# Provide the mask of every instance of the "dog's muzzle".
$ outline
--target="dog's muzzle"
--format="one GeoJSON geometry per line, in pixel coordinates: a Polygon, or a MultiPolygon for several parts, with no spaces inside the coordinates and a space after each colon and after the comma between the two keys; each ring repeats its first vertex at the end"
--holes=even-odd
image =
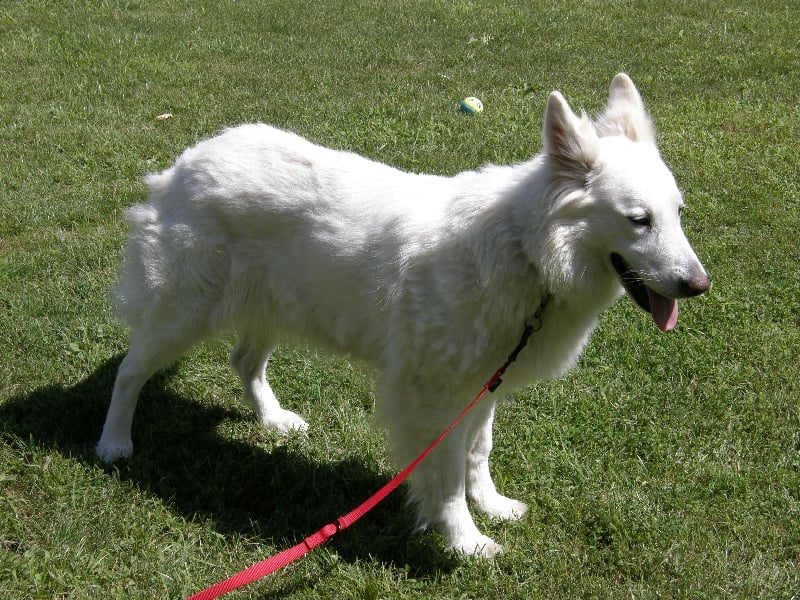
{"type": "Polygon", "coordinates": [[[682,280],[679,285],[679,290],[675,297],[670,297],[662,295],[646,285],[643,277],[630,267],[618,253],[612,253],[610,258],[623,286],[627,293],[642,309],[651,314],[658,327],[663,331],[669,331],[677,325],[678,313],[677,298],[683,298],[697,296],[708,290],[710,286],[710,282],[706,273],[702,271],[695,273],[690,277],[682,280]]]}

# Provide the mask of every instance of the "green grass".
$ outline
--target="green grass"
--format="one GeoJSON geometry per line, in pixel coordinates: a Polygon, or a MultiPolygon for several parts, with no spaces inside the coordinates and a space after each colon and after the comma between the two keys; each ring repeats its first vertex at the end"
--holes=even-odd
{"type": "Polygon", "coordinates": [[[561,381],[538,385],[510,399],[499,412],[493,465],[499,487],[532,506],[520,524],[479,523],[509,551],[493,561],[464,561],[446,552],[436,534],[413,535],[402,490],[364,520],[297,564],[230,597],[240,598],[572,598],[576,597],[789,598],[800,595],[800,210],[800,75],[800,9],[795,2],[481,2],[466,0],[411,0],[402,2],[60,1],[7,0],[0,7],[0,399],[0,598],[153,598],[186,596],[298,540],[357,504],[391,475],[383,436],[370,427],[374,398],[368,369],[300,345],[281,348],[271,367],[277,393],[312,423],[308,441],[265,433],[239,401],[241,389],[225,365],[230,339],[203,345],[145,388],[134,425],[136,456],[111,468],[92,456],[126,337],[106,301],[125,234],[120,210],[144,198],[141,174],[169,165],[182,148],[230,124],[259,120],[411,170],[449,174],[485,163],[520,161],[539,150],[543,105],[550,89],[560,89],[574,106],[599,111],[614,72],[630,72],[656,119],[663,152],[687,195],[687,231],[714,278],[710,294],[684,304],[676,332],[663,336],[631,302],[622,301],[605,315],[578,369],[561,381]],[[457,102],[466,95],[480,96],[487,110],[477,119],[457,114],[457,102]]]}

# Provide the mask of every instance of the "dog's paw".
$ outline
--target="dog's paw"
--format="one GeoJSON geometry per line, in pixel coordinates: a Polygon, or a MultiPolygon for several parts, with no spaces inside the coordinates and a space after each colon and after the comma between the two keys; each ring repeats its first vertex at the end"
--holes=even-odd
{"type": "Polygon", "coordinates": [[[111,463],[120,458],[130,458],[133,453],[133,445],[130,440],[121,442],[105,440],[101,438],[95,449],[97,455],[104,463],[111,463]]]}
{"type": "Polygon", "coordinates": [[[282,409],[278,412],[272,413],[267,417],[263,419],[264,425],[268,428],[273,429],[282,434],[299,433],[303,434],[307,432],[309,428],[309,424],[301,417],[292,411],[282,409]]]}
{"type": "Polygon", "coordinates": [[[498,494],[495,494],[489,498],[484,498],[473,501],[474,509],[496,520],[507,521],[521,520],[526,513],[529,507],[524,503],[498,494]]]}
{"type": "Polygon", "coordinates": [[[487,558],[491,558],[503,551],[503,547],[487,536],[480,534],[476,536],[467,536],[457,539],[447,546],[465,556],[487,558]]]}

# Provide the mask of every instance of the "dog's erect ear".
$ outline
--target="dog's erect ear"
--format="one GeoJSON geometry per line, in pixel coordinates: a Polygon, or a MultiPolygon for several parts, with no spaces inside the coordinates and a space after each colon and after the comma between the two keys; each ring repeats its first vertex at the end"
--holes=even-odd
{"type": "Polygon", "coordinates": [[[634,141],[655,143],[655,132],[651,119],[644,106],[641,96],[629,76],[624,73],[618,73],[611,82],[608,103],[602,115],[597,120],[596,125],[599,136],[623,135],[634,141]]]}
{"type": "Polygon", "coordinates": [[[574,114],[564,98],[559,92],[554,91],[549,96],[545,113],[543,132],[544,152],[559,165],[567,168],[561,170],[575,177],[581,177],[593,168],[597,158],[598,152],[597,144],[598,138],[594,126],[585,114],[580,118],[574,114]]]}
{"type": "Polygon", "coordinates": [[[624,102],[636,107],[637,110],[644,111],[644,105],[642,99],[631,78],[626,73],[618,73],[612,80],[609,91],[609,104],[613,104],[619,102],[624,102]]]}

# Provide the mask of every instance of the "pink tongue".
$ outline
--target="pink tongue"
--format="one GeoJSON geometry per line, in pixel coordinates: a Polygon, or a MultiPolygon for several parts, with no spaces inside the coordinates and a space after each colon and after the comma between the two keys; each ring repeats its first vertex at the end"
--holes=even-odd
{"type": "Polygon", "coordinates": [[[662,296],[648,288],[647,289],[652,317],[661,331],[666,332],[673,329],[677,323],[678,317],[678,306],[676,300],[662,296]]]}

